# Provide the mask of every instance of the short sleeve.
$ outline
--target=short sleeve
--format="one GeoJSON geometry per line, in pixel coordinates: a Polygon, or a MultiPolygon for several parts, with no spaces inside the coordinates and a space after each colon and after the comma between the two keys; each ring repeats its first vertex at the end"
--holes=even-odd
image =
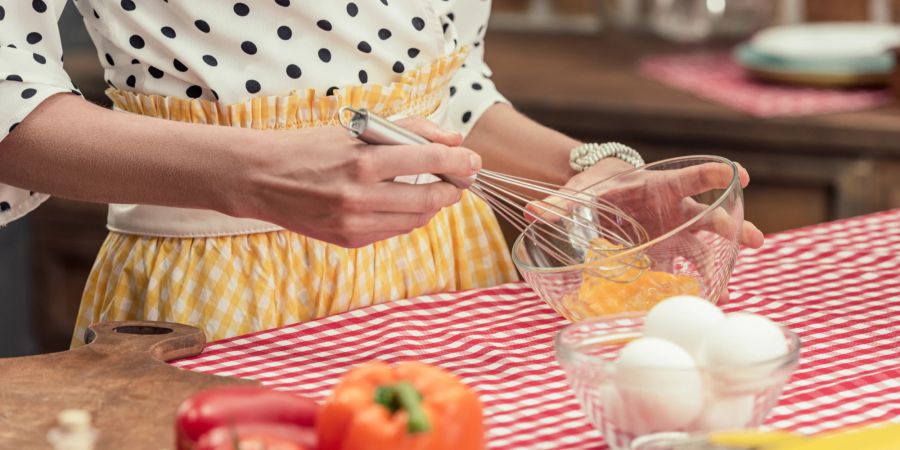
{"type": "MultiPolygon", "coordinates": [[[[0,142],[15,130],[16,126],[42,102],[50,96],[60,93],[71,93],[80,95],[63,68],[62,48],[57,23],[67,0],[19,0],[0,3],[0,105],[0,142]]],[[[44,194],[36,193],[6,185],[0,179],[0,226],[22,217],[49,197],[44,194]]]]}
{"type": "Polygon", "coordinates": [[[456,47],[467,46],[470,51],[465,62],[450,82],[450,99],[448,107],[450,118],[450,122],[455,130],[467,135],[481,116],[488,108],[497,103],[510,103],[498,90],[491,79],[492,72],[484,61],[485,43],[484,39],[490,14],[491,2],[480,0],[458,0],[442,16],[445,38],[456,47]]]}

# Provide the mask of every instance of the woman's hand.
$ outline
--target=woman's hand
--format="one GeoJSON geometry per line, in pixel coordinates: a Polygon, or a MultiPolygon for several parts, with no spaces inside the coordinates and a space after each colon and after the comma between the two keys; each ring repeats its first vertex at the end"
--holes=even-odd
{"type": "MultiPolygon", "coordinates": [[[[695,201],[690,197],[715,189],[725,189],[731,180],[732,173],[729,167],[723,164],[709,163],[675,170],[648,172],[625,177],[595,193],[616,205],[647,205],[637,210],[647,213],[648,217],[633,217],[647,229],[651,239],[663,233],[703,211],[708,205],[695,201]],[[660,221],[660,215],[653,212],[665,210],[665,223],[660,221]]],[[[564,186],[577,191],[586,189],[609,177],[632,168],[628,163],[614,158],[608,158],[572,178],[564,186]]],[[[723,234],[733,229],[733,222],[724,210],[719,209],[693,226],[695,230],[704,229],[723,234]]],[[[741,225],[739,243],[752,248],[761,248],[764,240],[762,232],[749,221],[744,221],[741,225]]],[[[746,188],[750,181],[748,172],[738,164],[738,171],[741,187],[746,188]]]]}
{"type": "Polygon", "coordinates": [[[395,177],[431,173],[469,176],[481,169],[481,159],[476,153],[458,146],[463,138],[459,134],[447,131],[420,117],[411,117],[397,123],[435,143],[426,145],[369,145],[352,138],[345,129],[337,127],[323,127],[297,131],[258,133],[258,142],[245,152],[252,158],[243,175],[249,183],[227,213],[243,217],[259,218],[314,238],[346,247],[359,247],[422,227],[441,209],[455,203],[460,199],[461,191],[449,183],[443,182],[415,185],[392,181],[395,177]]]}

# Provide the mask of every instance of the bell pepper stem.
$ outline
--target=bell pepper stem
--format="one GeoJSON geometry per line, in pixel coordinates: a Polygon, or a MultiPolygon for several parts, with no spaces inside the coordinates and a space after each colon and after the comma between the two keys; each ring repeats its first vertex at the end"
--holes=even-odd
{"type": "Polygon", "coordinates": [[[406,411],[408,419],[408,431],[412,434],[426,432],[430,430],[430,423],[427,415],[422,406],[422,398],[420,394],[413,385],[407,382],[400,382],[392,385],[382,386],[377,389],[375,395],[375,402],[386,407],[392,414],[401,409],[406,411]]]}

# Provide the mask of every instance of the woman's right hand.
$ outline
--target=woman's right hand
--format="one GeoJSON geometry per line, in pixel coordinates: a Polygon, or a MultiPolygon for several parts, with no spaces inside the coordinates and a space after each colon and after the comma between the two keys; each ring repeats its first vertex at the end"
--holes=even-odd
{"type": "Polygon", "coordinates": [[[233,199],[226,207],[226,214],[262,219],[313,238],[346,247],[360,247],[422,227],[441,209],[460,201],[461,190],[446,182],[415,185],[391,181],[398,176],[434,173],[462,176],[471,176],[481,169],[481,158],[473,151],[458,147],[463,139],[459,134],[447,131],[420,117],[410,117],[397,123],[435,143],[425,145],[369,145],[350,137],[347,131],[338,127],[324,127],[282,132],[258,132],[255,143],[241,151],[248,162],[241,177],[244,183],[235,183],[239,191],[225,196],[233,199]]]}

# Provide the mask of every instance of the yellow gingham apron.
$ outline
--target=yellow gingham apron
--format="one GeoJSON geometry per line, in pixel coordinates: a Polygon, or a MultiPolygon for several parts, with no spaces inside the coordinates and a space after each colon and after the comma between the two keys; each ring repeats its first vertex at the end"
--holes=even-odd
{"type": "MultiPolygon", "coordinates": [[[[93,322],[117,320],[153,320],[185,323],[199,327],[213,340],[322,317],[373,304],[432,293],[491,286],[517,279],[499,224],[487,204],[465,191],[460,202],[439,212],[424,228],[361,248],[346,249],[284,230],[210,237],[173,237],[111,232],[103,244],[86,285],[71,345],[81,345],[86,327],[93,322]]],[[[245,103],[228,105],[202,100],[192,100],[111,90],[107,92],[119,110],[176,121],[269,130],[336,125],[338,109],[343,106],[366,107],[383,116],[433,113],[442,102],[450,79],[465,57],[464,51],[443,58],[426,67],[405,73],[400,82],[389,85],[348,86],[329,96],[317,96],[315,91],[295,92],[283,97],[257,97],[245,103]]]]}

